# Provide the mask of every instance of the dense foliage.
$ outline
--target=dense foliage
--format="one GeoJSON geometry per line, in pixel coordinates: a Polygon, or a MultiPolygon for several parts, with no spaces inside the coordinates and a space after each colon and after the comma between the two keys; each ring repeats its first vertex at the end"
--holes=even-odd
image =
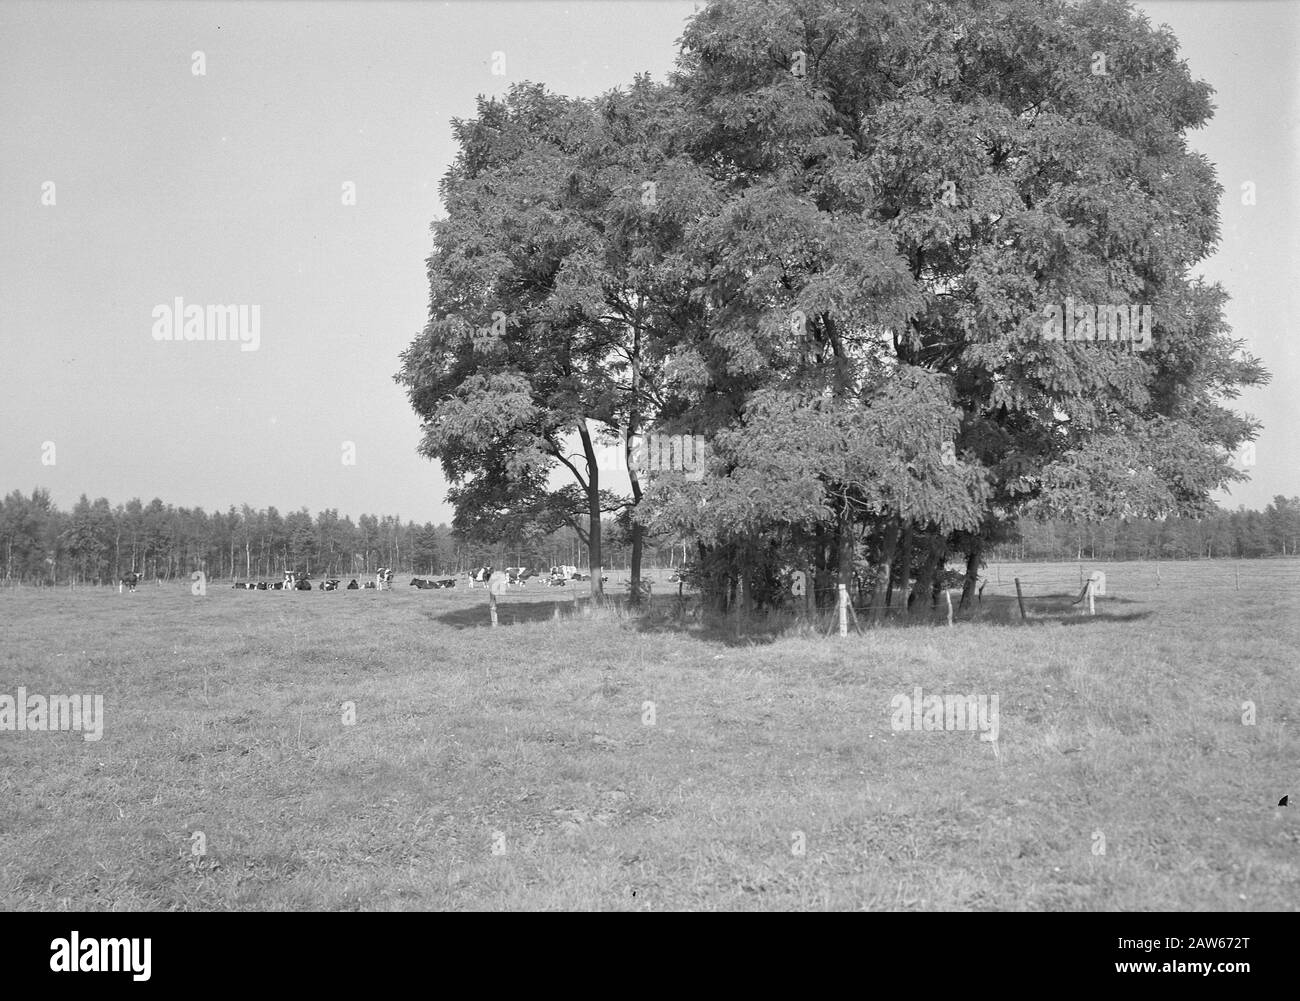
{"type": "Polygon", "coordinates": [[[797,567],[814,577],[819,600],[837,593],[843,632],[850,587],[867,588],[878,619],[891,593],[926,592],[951,556],[965,560],[968,599],[981,561],[1026,515],[1082,523],[1211,514],[1211,492],[1241,477],[1227,457],[1258,434],[1258,424],[1225,404],[1269,375],[1227,332],[1224,291],[1192,274],[1217,242],[1219,186],[1212,167],[1185,139],[1212,116],[1209,86],[1192,78],[1173,37],[1121,0],[889,0],[714,0],[688,22],[673,79],[659,86],[644,78],[595,100],[562,98],[525,83],[455,126],[462,153],[442,181],[447,217],[434,224],[429,324],[405,355],[399,377],[426,429],[421,451],[444,464],[461,528],[538,533],[585,519],[593,563],[601,563],[601,518],[613,512],[635,543],[646,529],[695,540],[698,579],[716,609],[750,609],[797,567]],[[712,458],[705,476],[633,477],[631,497],[602,488],[594,449],[601,434],[651,427],[706,438],[712,458]],[[1119,304],[1151,319],[1141,344],[1076,341],[1119,304]],[[1044,315],[1088,303],[1063,339],[1044,334],[1044,315]],[[573,482],[555,489],[550,474],[566,466],[573,482]]]}

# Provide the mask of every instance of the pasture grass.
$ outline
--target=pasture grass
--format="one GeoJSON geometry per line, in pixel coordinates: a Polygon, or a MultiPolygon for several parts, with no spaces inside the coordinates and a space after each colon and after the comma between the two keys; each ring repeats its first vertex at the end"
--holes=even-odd
{"type": "Polygon", "coordinates": [[[1113,564],[1095,618],[1079,614],[1075,564],[998,569],[982,600],[947,629],[943,612],[841,638],[824,634],[830,622],[699,622],[667,596],[639,617],[618,606],[584,612],[567,590],[532,587],[501,599],[499,628],[490,629],[484,590],[420,591],[400,581],[392,592],[243,592],[215,582],[198,598],[182,583],[120,595],[113,588],[0,590],[0,694],[102,693],[107,721],[100,742],[77,733],[0,732],[0,908],[7,910],[371,910],[446,909],[1295,910],[1300,899],[1300,809],[1276,807],[1281,795],[1300,793],[1296,724],[1299,561],[1244,564],[1239,591],[1229,563],[1163,565],[1163,586],[1154,589],[1153,564],[1113,564]],[[1000,731],[996,745],[971,732],[893,732],[890,700],[919,686],[927,693],[999,695],[1000,731]],[[1008,574],[1020,573],[1031,614],[1021,624],[1008,574]],[[1242,723],[1244,702],[1256,705],[1255,725],[1242,723]],[[206,855],[193,855],[196,830],[206,839],[206,855]]]}

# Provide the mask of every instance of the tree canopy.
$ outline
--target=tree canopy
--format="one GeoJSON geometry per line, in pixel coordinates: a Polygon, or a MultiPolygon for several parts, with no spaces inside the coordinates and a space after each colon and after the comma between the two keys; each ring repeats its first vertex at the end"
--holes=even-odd
{"type": "Polygon", "coordinates": [[[399,375],[425,428],[422,451],[441,460],[459,509],[536,510],[540,522],[586,514],[594,567],[602,512],[694,538],[716,606],[745,608],[775,568],[800,567],[837,587],[842,610],[852,584],[873,583],[878,617],[894,584],[923,592],[951,552],[966,557],[968,592],[983,554],[1021,514],[1093,520],[1206,512],[1211,491],[1238,477],[1225,458],[1259,429],[1226,405],[1245,386],[1266,382],[1268,373],[1232,339],[1222,313],[1226,292],[1191,272],[1216,246],[1220,189],[1212,167],[1185,139],[1212,116],[1209,86],[1192,78],[1173,36],[1121,1],[717,0],[696,13],[683,34],[676,72],[662,85],[646,79],[593,100],[563,98],[520,84],[503,100],[480,100],[477,119],[455,124],[462,152],[442,182],[447,218],[434,223],[429,324],[407,352],[399,375]],[[629,498],[600,489],[594,436],[652,427],[706,438],[712,459],[700,481],[672,472],[636,477],[629,498]],[[1122,307],[1145,342],[1120,341],[1111,308],[1122,307]],[[549,489],[555,467],[568,467],[578,492],[549,489]],[[1045,336],[1045,318],[1065,308],[1065,337],[1045,336]]]}

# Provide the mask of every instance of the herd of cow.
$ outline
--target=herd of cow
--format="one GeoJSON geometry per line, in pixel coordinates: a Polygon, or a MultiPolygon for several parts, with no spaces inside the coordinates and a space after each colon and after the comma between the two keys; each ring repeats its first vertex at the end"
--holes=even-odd
{"type": "MultiPolygon", "coordinates": [[[[310,574],[285,570],[283,581],[237,582],[232,585],[233,589],[257,590],[292,590],[309,591],[313,589],[310,574]]],[[[339,578],[329,578],[317,582],[317,589],[323,591],[368,589],[391,590],[394,570],[380,567],[374,580],[360,585],[355,577],[344,587],[339,578]]],[[[545,579],[548,586],[564,586],[569,580],[588,581],[592,578],[572,566],[553,566],[545,579]]],[[[505,584],[524,587],[530,579],[541,578],[543,574],[520,567],[506,567],[504,573],[496,571],[498,581],[503,575],[505,584]]],[[[455,588],[455,578],[427,579],[415,577],[408,584],[419,589],[455,588]]],[[[487,588],[495,575],[491,565],[481,567],[467,573],[470,588],[482,583],[487,588]]],[[[120,579],[119,593],[124,589],[133,593],[144,576],[131,571],[120,579]]],[[[601,577],[606,583],[609,579],[607,575],[601,577]]]]}
{"type": "MultiPolygon", "coordinates": [[[[587,581],[591,579],[590,575],[581,573],[575,566],[554,566],[544,578],[546,583],[551,586],[564,586],[568,580],[587,581]]],[[[543,579],[543,574],[521,567],[507,567],[502,571],[495,571],[498,580],[504,579],[504,584],[522,587],[532,579],[543,579]]],[[[480,585],[489,586],[494,576],[492,565],[477,568],[467,573],[470,588],[480,585]]],[[[410,585],[422,589],[456,587],[456,581],[450,577],[436,580],[417,578],[410,580],[410,585]]],[[[602,581],[608,581],[608,576],[603,576],[602,581]]]]}
{"type": "MultiPolygon", "coordinates": [[[[231,586],[235,589],[258,590],[291,590],[308,591],[312,590],[311,575],[304,572],[284,570],[284,580],[272,583],[264,582],[236,582],[231,586]]],[[[378,568],[375,581],[368,581],[362,586],[355,577],[345,586],[341,588],[342,582],[340,578],[328,578],[317,582],[317,589],[322,591],[370,589],[388,590],[392,587],[393,570],[386,568],[378,568]]]]}

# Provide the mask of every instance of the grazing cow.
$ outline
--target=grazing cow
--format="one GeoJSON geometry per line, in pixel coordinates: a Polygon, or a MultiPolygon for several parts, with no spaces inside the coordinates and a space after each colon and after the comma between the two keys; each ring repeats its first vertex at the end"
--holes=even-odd
{"type": "Polygon", "coordinates": [[[119,593],[121,593],[124,585],[130,593],[134,593],[137,585],[142,581],[142,574],[130,572],[120,579],[119,588],[119,593]]]}
{"type": "Polygon", "coordinates": [[[346,589],[352,590],[355,589],[359,589],[359,585],[357,580],[354,577],[347,586],[346,589]]]}

